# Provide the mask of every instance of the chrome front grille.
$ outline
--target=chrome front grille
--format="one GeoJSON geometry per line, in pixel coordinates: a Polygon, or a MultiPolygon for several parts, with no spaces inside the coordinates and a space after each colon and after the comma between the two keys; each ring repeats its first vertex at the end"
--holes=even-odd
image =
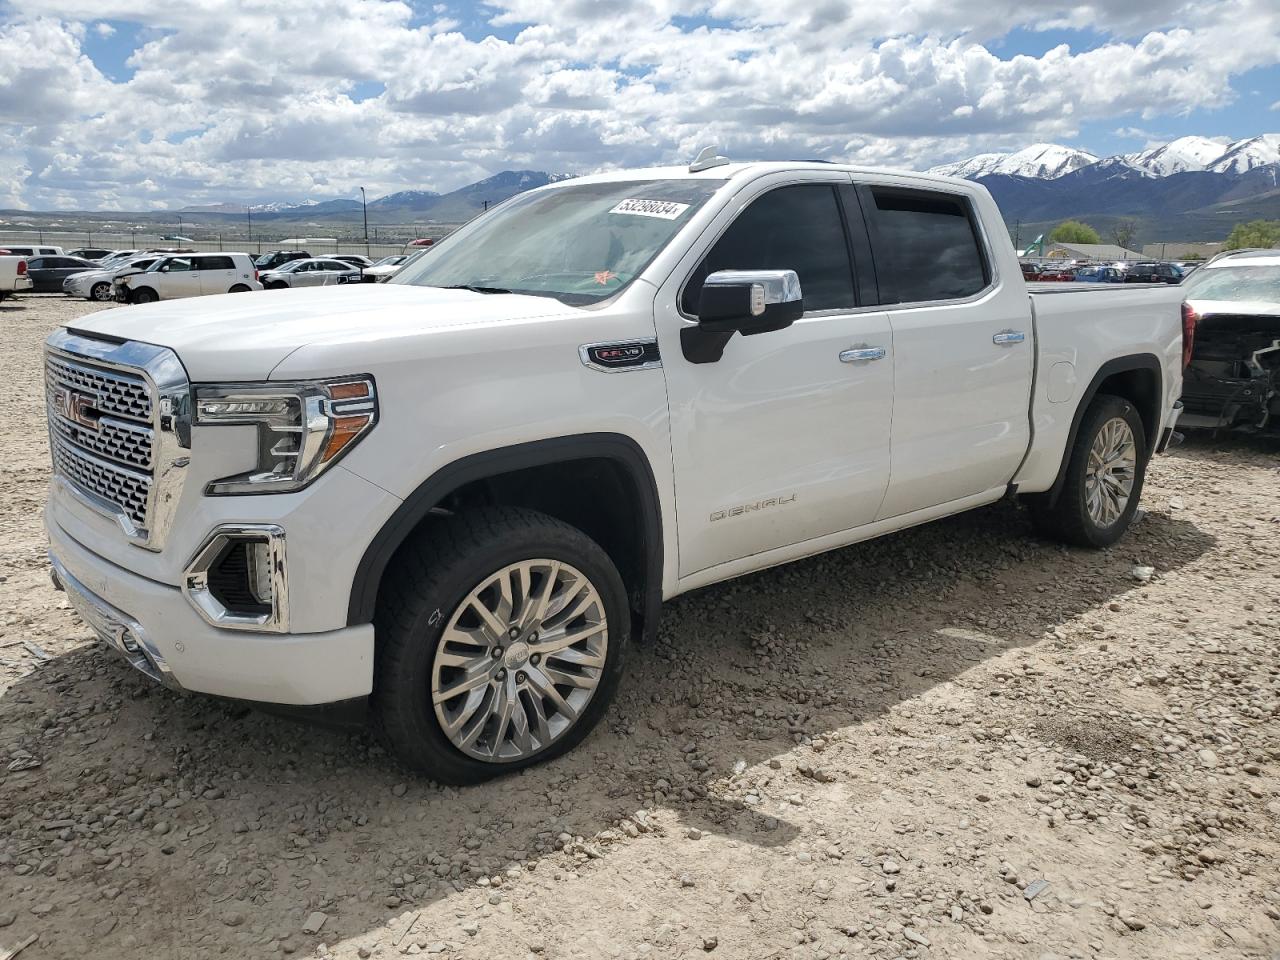
{"type": "Polygon", "coordinates": [[[142,377],[115,370],[89,365],[50,353],[46,357],[46,372],[48,381],[96,397],[96,410],[104,414],[112,414],[149,424],[152,416],[152,400],[149,388],[142,377]]]}
{"type": "Polygon", "coordinates": [[[51,451],[55,474],[67,480],[74,488],[123,515],[135,530],[146,530],[154,464],[155,431],[152,420],[154,405],[151,387],[142,375],[94,364],[90,358],[81,361],[48,351],[46,355],[46,391],[51,451]]]}
{"type": "Polygon", "coordinates": [[[54,470],[81,491],[96,497],[121,511],[136,528],[146,528],[147,506],[151,483],[150,475],[125,469],[101,459],[88,455],[69,444],[55,439],[52,449],[54,470]]]}

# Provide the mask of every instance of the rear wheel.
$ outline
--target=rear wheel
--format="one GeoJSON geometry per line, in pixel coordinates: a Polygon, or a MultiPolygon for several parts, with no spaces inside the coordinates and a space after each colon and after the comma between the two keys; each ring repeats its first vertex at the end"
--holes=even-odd
{"type": "Polygon", "coordinates": [[[108,282],[100,282],[93,285],[90,292],[90,299],[99,302],[108,302],[114,299],[114,294],[112,289],[112,285],[108,282]]]}
{"type": "Polygon", "coordinates": [[[1124,398],[1110,395],[1098,395],[1083,417],[1070,457],[1064,486],[1057,501],[1050,505],[1042,495],[1031,500],[1032,517],[1038,530],[1048,536],[1078,546],[1104,547],[1115,543],[1128,529],[1136,512],[1145,477],[1147,444],[1142,420],[1133,404],[1124,398]]]}
{"type": "Polygon", "coordinates": [[[243,284],[238,284],[231,287],[229,291],[231,293],[249,292],[250,288],[243,284]]]}
{"type": "Polygon", "coordinates": [[[377,617],[374,717],[390,747],[404,762],[442,783],[475,783],[561,755],[583,740],[604,714],[618,684],[630,633],[630,614],[621,577],[605,552],[582,532],[549,516],[526,509],[492,508],[449,519],[402,549],[382,588],[377,617]]]}

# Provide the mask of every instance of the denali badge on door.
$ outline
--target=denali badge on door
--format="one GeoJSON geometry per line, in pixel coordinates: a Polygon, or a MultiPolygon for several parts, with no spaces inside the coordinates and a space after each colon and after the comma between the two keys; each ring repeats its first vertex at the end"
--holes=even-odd
{"type": "Polygon", "coordinates": [[[648,339],[583,345],[579,348],[582,361],[588,367],[606,372],[615,372],[628,370],[647,369],[661,366],[660,354],[656,340],[648,339]]]}

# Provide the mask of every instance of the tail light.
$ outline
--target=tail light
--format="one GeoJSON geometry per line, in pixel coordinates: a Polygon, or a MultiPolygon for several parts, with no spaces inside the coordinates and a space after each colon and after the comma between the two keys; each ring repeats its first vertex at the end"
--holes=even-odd
{"type": "Polygon", "coordinates": [[[255,282],[259,282],[259,271],[258,271],[255,266],[254,273],[254,280],[255,282]]]}
{"type": "Polygon", "coordinates": [[[1183,372],[1188,368],[1192,355],[1196,328],[1200,318],[1198,314],[1186,301],[1181,304],[1182,318],[1183,342],[1183,372]]]}
{"type": "Polygon", "coordinates": [[[19,260],[19,261],[16,267],[16,272],[18,276],[24,276],[27,272],[27,264],[25,260],[19,260]]]}

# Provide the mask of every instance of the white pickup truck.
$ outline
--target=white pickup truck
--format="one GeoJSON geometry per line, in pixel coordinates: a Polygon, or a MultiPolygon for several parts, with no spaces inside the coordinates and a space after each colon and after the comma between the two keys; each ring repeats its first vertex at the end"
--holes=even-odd
{"type": "Polygon", "coordinates": [[[128,307],[84,317],[47,340],[48,401],[54,474],[46,515],[54,574],[84,618],[139,669],[172,686],[245,700],[298,705],[362,702],[400,758],[442,782],[473,782],[560,754],[582,740],[607,709],[633,637],[653,633],[662,602],[685,591],[1018,495],[1027,500],[1040,531],[1076,545],[1104,547],[1132,522],[1149,457],[1168,444],[1177,416],[1185,349],[1178,291],[1173,287],[1028,291],[994,202],[981,186],[960,180],[815,163],[731,163],[716,160],[579,178],[518,195],[463,227],[390,283],[128,307]]]}
{"type": "Polygon", "coordinates": [[[33,282],[27,271],[26,257],[17,256],[8,256],[0,255],[0,301],[16,292],[24,292],[32,288],[33,282]]]}

